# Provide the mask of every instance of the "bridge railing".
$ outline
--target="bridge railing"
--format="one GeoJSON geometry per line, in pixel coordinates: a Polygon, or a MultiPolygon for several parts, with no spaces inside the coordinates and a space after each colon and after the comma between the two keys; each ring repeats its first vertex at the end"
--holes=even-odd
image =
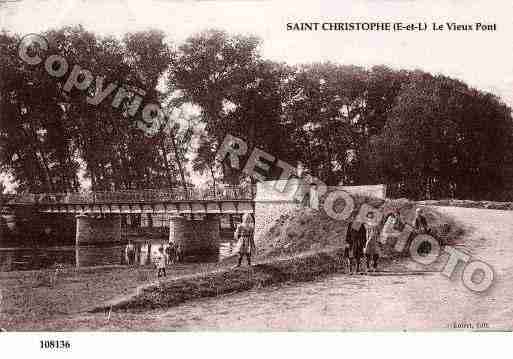
{"type": "Polygon", "coordinates": [[[82,193],[40,193],[36,194],[28,193],[17,195],[9,202],[15,204],[82,204],[105,203],[137,203],[146,202],[151,203],[173,201],[202,200],[252,200],[254,197],[255,189],[249,186],[225,186],[223,187],[203,189],[191,188],[186,189],[182,188],[160,190],[156,189],[139,190],[80,192],[82,193]]]}

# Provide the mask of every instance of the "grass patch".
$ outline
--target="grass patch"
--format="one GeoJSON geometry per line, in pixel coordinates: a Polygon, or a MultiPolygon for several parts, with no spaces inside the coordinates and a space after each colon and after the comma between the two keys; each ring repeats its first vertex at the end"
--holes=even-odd
{"type": "Polygon", "coordinates": [[[317,253],[255,265],[251,267],[245,267],[200,275],[192,277],[166,281],[144,288],[135,296],[111,306],[104,306],[93,309],[92,312],[101,312],[111,310],[145,311],[151,309],[164,308],[177,305],[190,300],[201,298],[214,297],[219,295],[249,290],[287,282],[297,282],[310,281],[325,275],[339,271],[344,265],[341,251],[322,251],[317,253]]]}

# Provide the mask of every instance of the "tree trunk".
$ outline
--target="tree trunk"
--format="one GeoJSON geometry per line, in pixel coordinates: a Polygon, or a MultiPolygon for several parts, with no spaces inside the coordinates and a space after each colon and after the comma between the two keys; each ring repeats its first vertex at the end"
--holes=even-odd
{"type": "Polygon", "coordinates": [[[161,133],[159,144],[161,148],[164,165],[166,172],[167,176],[166,177],[168,184],[169,189],[173,189],[173,182],[171,179],[173,175],[174,178],[174,174],[172,174],[169,163],[167,157],[167,149],[166,149],[163,137],[161,133]]]}
{"type": "Polygon", "coordinates": [[[209,165],[208,165],[213,182],[214,197],[215,196],[217,195],[217,185],[213,169],[213,166],[209,165]]]}
{"type": "Polygon", "coordinates": [[[186,198],[188,198],[188,190],[184,172],[182,164],[180,158],[178,150],[176,144],[175,137],[174,133],[170,133],[170,137],[173,148],[176,163],[179,170],[180,175],[183,187],[185,192],[186,198]]]}

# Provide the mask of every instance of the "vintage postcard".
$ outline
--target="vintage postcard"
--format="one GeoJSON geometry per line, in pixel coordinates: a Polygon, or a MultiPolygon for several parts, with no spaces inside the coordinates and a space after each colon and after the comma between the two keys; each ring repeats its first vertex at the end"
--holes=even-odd
{"type": "MultiPolygon", "coordinates": [[[[513,55],[508,44],[513,33],[512,3],[479,1],[261,1],[6,0],[0,2],[0,323],[1,332],[82,332],[299,331],[303,332],[508,331],[513,330],[513,55]]],[[[72,341],[44,335],[38,343],[41,351],[70,349],[72,341]]]]}

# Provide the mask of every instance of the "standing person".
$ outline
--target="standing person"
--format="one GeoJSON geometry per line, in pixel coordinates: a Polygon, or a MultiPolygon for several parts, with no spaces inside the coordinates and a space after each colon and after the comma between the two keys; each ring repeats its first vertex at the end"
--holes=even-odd
{"type": "MultiPolygon", "coordinates": [[[[430,234],[430,230],[426,218],[423,214],[422,208],[417,208],[416,211],[414,226],[415,232],[417,234],[430,234]]],[[[429,254],[431,249],[430,243],[426,242],[422,242],[417,249],[419,254],[429,254]]],[[[414,236],[411,237],[414,238],[414,236]]]]}
{"type": "Polygon", "coordinates": [[[177,242],[179,243],[174,243],[175,258],[175,262],[180,262],[184,259],[184,255],[181,242],[177,242]]]}
{"type": "Polygon", "coordinates": [[[393,246],[404,229],[404,224],[401,220],[400,215],[400,208],[395,208],[386,218],[382,231],[381,235],[383,244],[389,244],[393,246]]]}
{"type": "Polygon", "coordinates": [[[379,239],[380,235],[379,224],[375,220],[375,216],[373,212],[368,212],[366,218],[367,216],[367,223],[365,224],[366,236],[366,242],[364,252],[366,256],[367,270],[370,271],[377,271],[378,262],[379,258],[379,239]],[[373,265],[371,269],[371,261],[373,265]]]}
{"type": "Polygon", "coordinates": [[[174,264],[176,259],[176,248],[174,242],[170,241],[167,246],[165,251],[167,256],[168,264],[174,264]]]}
{"type": "Polygon", "coordinates": [[[415,221],[414,225],[415,229],[418,233],[428,233],[429,231],[429,227],[427,223],[427,221],[424,215],[423,214],[422,208],[417,208],[416,211],[415,221]]]}
{"type": "Polygon", "coordinates": [[[155,258],[155,264],[158,271],[157,272],[157,276],[158,278],[165,277],[166,275],[166,257],[164,253],[164,249],[161,245],[158,250],[158,254],[155,258]]]}
{"type": "Polygon", "coordinates": [[[239,258],[237,267],[241,267],[243,257],[247,256],[248,266],[251,266],[251,256],[256,249],[253,236],[254,234],[254,227],[252,218],[250,213],[245,213],[242,218],[242,222],[237,227],[234,234],[235,240],[237,240],[239,245],[239,258]]]}
{"type": "Polygon", "coordinates": [[[355,273],[359,272],[361,258],[363,257],[363,252],[366,240],[366,230],[361,222],[353,221],[349,223],[346,235],[346,239],[347,245],[345,249],[345,256],[347,260],[349,270],[349,274],[355,273]],[[355,264],[355,272],[352,271],[353,265],[352,265],[354,260],[355,264]]]}
{"type": "Polygon", "coordinates": [[[125,249],[125,253],[126,259],[128,265],[134,265],[135,263],[135,255],[136,255],[135,251],[135,247],[133,243],[129,240],[127,245],[125,249]]]}
{"type": "Polygon", "coordinates": [[[150,241],[146,241],[147,247],[147,257],[145,263],[146,264],[151,265],[151,249],[152,245],[150,241]]]}

